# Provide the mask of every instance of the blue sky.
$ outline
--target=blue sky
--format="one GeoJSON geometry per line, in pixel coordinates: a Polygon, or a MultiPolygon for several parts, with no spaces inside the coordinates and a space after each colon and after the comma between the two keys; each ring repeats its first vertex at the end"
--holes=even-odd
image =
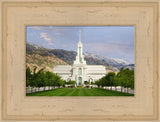
{"type": "Polygon", "coordinates": [[[36,44],[46,48],[57,49],[71,50],[76,51],[77,49],[77,45],[79,37],[79,29],[81,29],[81,38],[83,45],[83,52],[89,52],[98,54],[106,56],[112,58],[119,58],[127,61],[131,63],[134,63],[134,26],[27,26],[26,29],[26,41],[30,43],[36,44]]]}

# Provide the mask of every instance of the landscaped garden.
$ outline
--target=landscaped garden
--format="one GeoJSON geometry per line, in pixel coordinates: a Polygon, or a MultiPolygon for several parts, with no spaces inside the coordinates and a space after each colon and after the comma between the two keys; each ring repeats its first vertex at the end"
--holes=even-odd
{"type": "Polygon", "coordinates": [[[86,82],[85,81],[84,86],[76,86],[76,82],[74,81],[65,81],[61,79],[61,77],[56,74],[53,73],[48,71],[44,71],[44,69],[43,69],[36,71],[36,66],[32,72],[29,67],[26,70],[26,96],[134,96],[134,75],[134,71],[127,69],[121,69],[116,75],[114,72],[110,72],[100,79],[96,81],[94,82],[96,83],[90,82],[86,82]],[[133,92],[129,92],[129,90],[132,90],[133,92]],[[127,89],[126,90],[126,91],[123,90],[127,89]]]}

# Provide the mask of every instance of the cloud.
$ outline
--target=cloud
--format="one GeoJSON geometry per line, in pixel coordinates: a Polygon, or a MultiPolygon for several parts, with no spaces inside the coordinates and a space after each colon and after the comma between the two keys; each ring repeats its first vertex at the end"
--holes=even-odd
{"type": "Polygon", "coordinates": [[[41,33],[40,36],[41,34],[40,38],[44,38],[46,41],[50,41],[52,39],[48,37],[47,38],[47,33],[41,33]]]}
{"type": "Polygon", "coordinates": [[[52,39],[48,37],[47,33],[40,33],[40,38],[43,38],[47,43],[48,41],[48,45],[54,45],[51,40],[52,39]]]}
{"type": "Polygon", "coordinates": [[[115,26],[106,26],[102,27],[86,26],[26,26],[32,31],[28,31],[30,34],[32,40],[36,40],[37,45],[38,44],[45,44],[42,46],[49,48],[53,48],[69,50],[75,50],[76,52],[79,35],[79,29],[83,30],[82,31],[82,41],[84,48],[84,52],[91,52],[110,57],[117,58],[121,58],[134,61],[134,27],[129,27],[123,26],[125,27],[115,26]],[[36,32],[35,33],[35,34],[32,33],[36,32]]]}

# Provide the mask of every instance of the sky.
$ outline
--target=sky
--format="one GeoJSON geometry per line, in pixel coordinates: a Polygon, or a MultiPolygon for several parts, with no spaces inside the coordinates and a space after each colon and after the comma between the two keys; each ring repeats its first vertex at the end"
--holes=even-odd
{"type": "Polygon", "coordinates": [[[134,63],[134,35],[135,29],[134,31],[134,26],[27,26],[26,29],[26,42],[36,44],[46,48],[55,49],[62,49],[71,51],[77,51],[77,46],[79,38],[79,30],[81,30],[81,41],[83,45],[83,52],[87,52],[94,53],[112,58],[117,58],[122,59],[129,62],[130,63],[134,63]]]}

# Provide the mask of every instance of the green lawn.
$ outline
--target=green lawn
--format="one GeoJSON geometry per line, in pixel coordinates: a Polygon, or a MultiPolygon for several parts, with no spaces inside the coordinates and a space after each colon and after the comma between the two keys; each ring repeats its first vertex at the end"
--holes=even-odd
{"type": "Polygon", "coordinates": [[[107,90],[99,88],[94,88],[90,89],[84,88],[58,88],[60,89],[55,89],[47,91],[43,91],[34,93],[29,93],[25,95],[30,96],[134,96],[134,94],[122,93],[120,92],[107,90]]]}

